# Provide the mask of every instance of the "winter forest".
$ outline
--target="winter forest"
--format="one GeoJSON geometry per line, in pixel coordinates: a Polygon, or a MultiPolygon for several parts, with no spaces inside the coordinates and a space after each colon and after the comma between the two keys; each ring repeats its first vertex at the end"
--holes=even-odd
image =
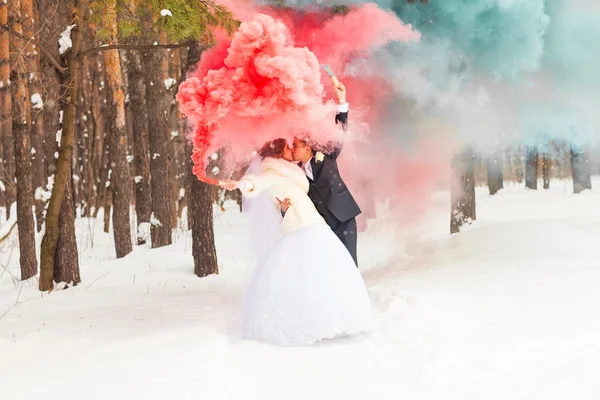
{"type": "MultiPolygon", "coordinates": [[[[6,399],[59,398],[360,399],[597,399],[600,386],[593,374],[600,366],[598,307],[600,303],[600,193],[600,5],[594,0],[165,0],[1,0],[0,5],[0,397],[6,399]],[[292,334],[309,330],[301,313],[310,314],[307,297],[335,316],[317,326],[359,319],[357,307],[342,299],[360,297],[349,289],[353,278],[368,296],[370,328],[356,335],[343,330],[316,338],[310,346],[279,346],[246,336],[253,287],[295,324],[292,334]],[[328,272],[330,246],[324,244],[279,246],[303,229],[288,231],[291,218],[306,221],[297,196],[305,196],[343,244],[354,234],[358,255],[352,278],[328,272]],[[258,257],[257,244],[269,221],[252,217],[259,207],[254,195],[272,171],[263,166],[269,156],[289,161],[292,173],[301,172],[301,193],[281,189],[281,179],[267,188],[284,236],[258,257]],[[329,198],[351,193],[361,211],[344,218],[329,198]],[[318,174],[329,168],[336,186],[321,198],[318,174]],[[261,264],[289,266],[259,286],[261,264]],[[306,283],[294,263],[312,265],[306,283]],[[274,140],[285,139],[286,149],[275,155],[274,140]],[[305,161],[299,156],[303,142],[311,152],[305,161]],[[352,227],[335,230],[331,223],[355,223],[352,227]],[[321,212],[324,201],[333,217],[321,212]]],[[[267,317],[256,329],[263,333],[272,322],[280,338],[286,329],[267,317]]]]}

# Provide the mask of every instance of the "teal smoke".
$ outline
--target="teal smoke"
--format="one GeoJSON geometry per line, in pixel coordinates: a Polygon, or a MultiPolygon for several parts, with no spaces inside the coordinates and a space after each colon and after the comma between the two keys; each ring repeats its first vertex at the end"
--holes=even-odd
{"type": "MultiPolygon", "coordinates": [[[[362,58],[350,64],[345,72],[350,75],[370,75],[384,77],[394,88],[394,98],[387,103],[385,134],[397,141],[415,139],[415,123],[420,118],[441,118],[456,127],[463,140],[483,148],[496,146],[499,141],[509,143],[518,140],[529,145],[542,145],[551,140],[565,140],[580,146],[591,143],[598,139],[600,95],[600,7],[597,0],[432,0],[425,4],[408,4],[405,0],[377,1],[380,7],[392,9],[403,22],[411,24],[423,34],[419,43],[394,43],[373,53],[371,58],[362,58]]],[[[360,4],[360,1],[295,1],[286,4],[296,7],[360,4]]]]}

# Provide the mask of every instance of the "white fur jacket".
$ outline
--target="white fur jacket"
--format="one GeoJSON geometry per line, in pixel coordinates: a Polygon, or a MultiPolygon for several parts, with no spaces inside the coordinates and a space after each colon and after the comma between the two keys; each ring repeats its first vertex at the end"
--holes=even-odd
{"type": "Polygon", "coordinates": [[[245,197],[254,197],[264,190],[268,190],[274,202],[274,206],[279,207],[277,199],[282,201],[286,198],[290,199],[290,205],[282,221],[282,231],[286,234],[320,223],[325,223],[308,196],[309,183],[304,171],[299,166],[283,159],[265,158],[260,165],[260,175],[247,175],[242,178],[240,189],[245,197]]]}

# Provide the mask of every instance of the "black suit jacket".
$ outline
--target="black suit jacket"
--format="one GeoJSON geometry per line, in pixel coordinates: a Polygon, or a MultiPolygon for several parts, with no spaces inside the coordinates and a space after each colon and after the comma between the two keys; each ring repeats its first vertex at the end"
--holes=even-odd
{"type": "MultiPolygon", "coordinates": [[[[330,154],[325,155],[321,162],[315,160],[315,156],[310,160],[313,174],[313,180],[309,179],[310,184],[308,195],[329,226],[334,230],[339,223],[346,222],[359,215],[361,211],[358,205],[340,175],[337,163],[337,159],[342,149],[340,147],[330,154]]],[[[336,113],[336,123],[341,123],[344,130],[347,128],[347,123],[348,113],[336,113]]]]}

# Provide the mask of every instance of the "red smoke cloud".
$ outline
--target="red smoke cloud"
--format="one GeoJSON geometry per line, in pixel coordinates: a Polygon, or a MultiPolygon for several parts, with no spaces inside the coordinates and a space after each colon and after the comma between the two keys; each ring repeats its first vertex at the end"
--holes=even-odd
{"type": "MultiPolygon", "coordinates": [[[[329,63],[340,79],[344,81],[343,70],[350,57],[366,56],[373,47],[380,46],[391,40],[418,40],[419,34],[400,22],[395,15],[370,4],[355,9],[344,15],[331,15],[326,13],[266,10],[271,15],[257,14],[249,21],[244,22],[231,41],[221,40],[219,45],[204,53],[196,71],[181,84],[177,96],[182,112],[197,126],[194,138],[194,173],[200,178],[204,178],[207,153],[221,146],[230,145],[235,156],[246,155],[265,142],[280,137],[290,138],[307,133],[320,144],[337,140],[341,130],[334,125],[335,106],[332,100],[324,100],[325,87],[321,82],[323,75],[319,64],[329,63]]],[[[372,112],[367,103],[380,93],[384,84],[374,85],[355,78],[347,83],[352,110],[351,137],[364,137],[370,124],[375,122],[377,113],[372,112]]],[[[253,10],[245,9],[247,18],[253,10]]]]}
{"type": "Polygon", "coordinates": [[[334,123],[333,87],[319,64],[329,64],[338,77],[347,86],[350,106],[350,130],[344,134],[347,139],[339,162],[344,177],[363,210],[363,217],[374,217],[374,200],[391,197],[400,212],[398,216],[404,223],[421,215],[427,204],[426,199],[440,183],[448,179],[448,157],[452,144],[434,140],[427,141],[421,138],[431,134],[441,138],[444,126],[428,126],[421,132],[417,144],[411,149],[400,149],[378,134],[383,126],[389,133],[390,127],[381,117],[394,91],[384,79],[344,74],[348,62],[359,57],[369,57],[370,50],[393,40],[416,40],[420,37],[410,26],[402,24],[393,13],[384,11],[371,4],[360,6],[345,14],[335,15],[321,11],[302,11],[287,9],[257,8],[246,1],[228,0],[229,6],[244,23],[233,39],[221,37],[217,46],[205,52],[197,68],[180,87],[177,97],[182,111],[196,126],[194,137],[194,173],[204,180],[207,155],[221,146],[231,146],[232,155],[228,161],[232,164],[269,140],[308,132],[322,144],[343,133],[334,123]]]}

